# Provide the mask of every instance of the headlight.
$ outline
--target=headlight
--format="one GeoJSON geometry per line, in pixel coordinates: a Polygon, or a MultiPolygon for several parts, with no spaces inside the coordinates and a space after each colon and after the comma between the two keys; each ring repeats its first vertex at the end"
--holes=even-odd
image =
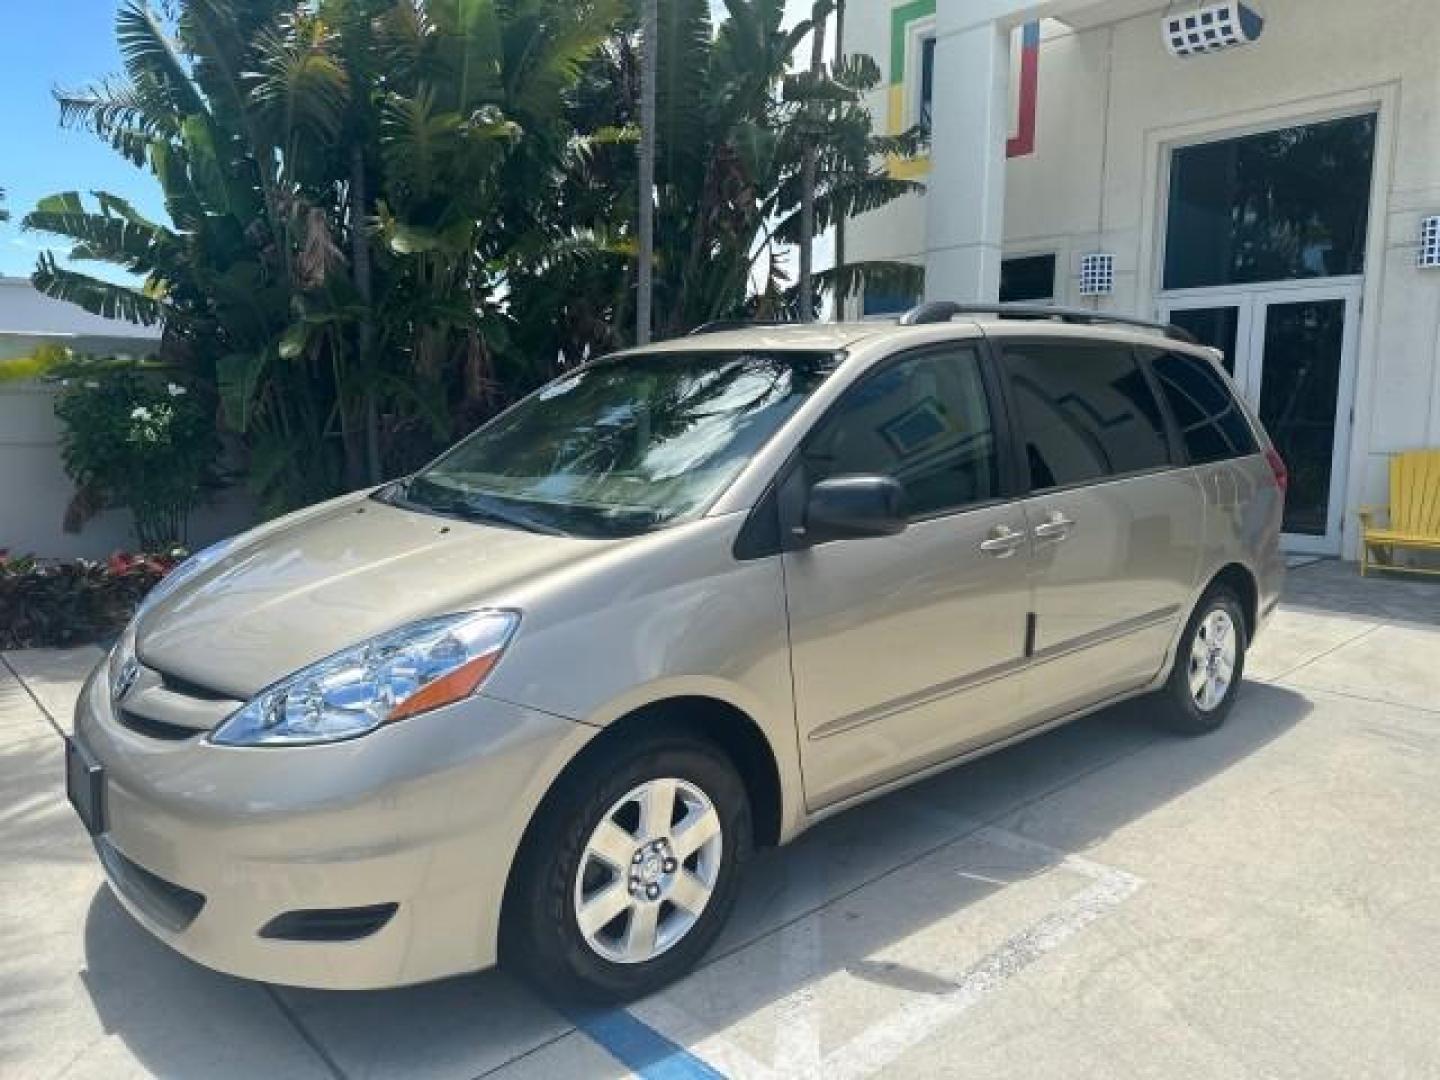
{"type": "Polygon", "coordinates": [[[209,737],[213,743],[231,746],[291,745],[337,741],[363,735],[386,723],[413,716],[465,698],[476,691],[498,661],[519,622],[518,612],[487,610],[423,620],[355,646],[309,666],[266,689],[223,722],[209,737]]]}

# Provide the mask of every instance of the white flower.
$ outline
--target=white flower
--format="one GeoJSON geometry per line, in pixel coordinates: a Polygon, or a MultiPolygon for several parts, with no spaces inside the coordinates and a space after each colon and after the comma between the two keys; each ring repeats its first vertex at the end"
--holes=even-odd
{"type": "Polygon", "coordinates": [[[172,398],[177,397],[184,396],[187,392],[186,388],[176,383],[171,382],[167,384],[167,392],[172,398]]]}
{"type": "Polygon", "coordinates": [[[70,385],[70,379],[62,379],[60,382],[60,386],[63,388],[68,388],[70,385]]]}
{"type": "Polygon", "coordinates": [[[152,419],[152,414],[149,409],[143,406],[139,406],[131,411],[131,418],[144,421],[148,421],[152,419]]]}
{"type": "Polygon", "coordinates": [[[89,389],[97,389],[99,386],[99,382],[92,380],[86,380],[83,384],[84,388],[89,389]]]}

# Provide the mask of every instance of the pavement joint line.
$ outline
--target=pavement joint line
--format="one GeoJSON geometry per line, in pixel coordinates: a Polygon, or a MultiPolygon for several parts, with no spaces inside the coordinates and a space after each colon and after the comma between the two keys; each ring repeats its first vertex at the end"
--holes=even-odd
{"type": "Polygon", "coordinates": [[[29,686],[25,679],[15,670],[4,653],[0,653],[0,662],[38,709],[49,725],[62,740],[65,738],[65,733],[49,710],[29,686]]]}
{"type": "Polygon", "coordinates": [[[1273,684],[1278,684],[1298,672],[1344,648],[1359,641],[1383,628],[1387,624],[1381,623],[1375,623],[1355,635],[1324,650],[1320,653],[1297,664],[1279,674],[1263,680],[1273,684]]]}
{"type": "Polygon", "coordinates": [[[321,1061],[335,1080],[348,1080],[348,1076],[316,1036],[309,1031],[275,987],[266,982],[259,985],[271,999],[284,1018],[289,1022],[301,1039],[321,1061]]]}
{"type": "Polygon", "coordinates": [[[1309,694],[1321,694],[1358,702],[1398,709],[1414,711],[1431,716],[1440,715],[1440,707],[1428,706],[1382,698],[1373,697],[1335,689],[1330,687],[1296,683],[1287,685],[1292,689],[1301,690],[1309,694]]]}
{"type": "Polygon", "coordinates": [[[536,1054],[573,1036],[584,1037],[584,1033],[574,1026],[566,1026],[564,1030],[521,1052],[510,1058],[496,1064],[475,1075],[471,1080],[485,1080],[536,1054]]]}

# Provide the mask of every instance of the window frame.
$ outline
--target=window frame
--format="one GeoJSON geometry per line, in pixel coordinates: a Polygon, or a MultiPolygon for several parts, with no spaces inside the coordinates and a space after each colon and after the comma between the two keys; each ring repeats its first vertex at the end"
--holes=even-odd
{"type": "Polygon", "coordinates": [[[1156,379],[1134,342],[1103,337],[1059,336],[1007,336],[992,340],[995,363],[1006,399],[1011,440],[1010,448],[1019,483],[1026,498],[1064,493],[1142,477],[1160,475],[1190,467],[1183,444],[1177,444],[1178,430],[1156,379]],[[1040,346],[1081,348],[1106,346],[1130,354],[1156,402],[1165,432],[1166,449],[1170,459],[1168,463],[1047,487],[1035,487],[1031,483],[1028,459],[1022,450],[1024,428],[1017,395],[1004,361],[1005,348],[1011,347],[1040,346]]]}
{"type": "MultiPolygon", "coordinates": [[[[770,491],[757,502],[754,515],[767,513],[766,505],[773,502],[779,523],[779,549],[788,552],[817,546],[795,531],[802,518],[809,485],[804,478],[803,451],[813,435],[843,407],[848,396],[868,381],[896,365],[930,356],[965,350],[974,351],[995,438],[998,461],[998,490],[995,497],[906,518],[910,527],[1011,504],[1023,497],[1015,455],[1014,432],[991,342],[984,335],[952,339],[898,350],[871,364],[844,387],[797,441],[795,447],[777,472],[770,491]]],[[[759,552],[751,551],[746,554],[752,558],[759,552]]]]}

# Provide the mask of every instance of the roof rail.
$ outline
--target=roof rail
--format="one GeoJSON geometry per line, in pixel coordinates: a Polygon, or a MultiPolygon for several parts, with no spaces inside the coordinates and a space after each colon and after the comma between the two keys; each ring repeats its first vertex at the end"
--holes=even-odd
{"type": "Polygon", "coordinates": [[[1086,309],[1054,306],[1001,303],[990,304],[974,303],[963,304],[947,301],[933,301],[921,304],[905,313],[899,320],[901,326],[912,326],[942,323],[963,315],[993,315],[998,317],[1025,320],[1058,320],[1068,324],[1091,325],[1116,325],[1156,331],[1170,339],[1190,344],[1199,343],[1193,334],[1181,327],[1171,324],[1122,316],[1086,309]]]}
{"type": "Polygon", "coordinates": [[[733,330],[756,328],[767,328],[797,327],[805,324],[795,320],[763,320],[723,319],[706,322],[689,331],[686,336],[696,336],[733,330]]]}

